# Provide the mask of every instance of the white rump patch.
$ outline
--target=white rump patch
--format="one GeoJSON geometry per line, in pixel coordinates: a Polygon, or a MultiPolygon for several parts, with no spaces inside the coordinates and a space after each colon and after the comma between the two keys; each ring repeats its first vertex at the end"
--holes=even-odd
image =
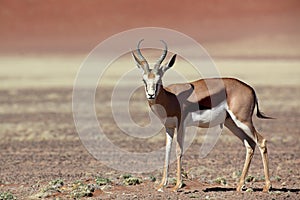
{"type": "Polygon", "coordinates": [[[248,126],[237,119],[235,115],[228,109],[228,113],[229,113],[232,119],[237,126],[245,132],[243,133],[246,133],[253,141],[257,142],[256,139],[248,126]]]}

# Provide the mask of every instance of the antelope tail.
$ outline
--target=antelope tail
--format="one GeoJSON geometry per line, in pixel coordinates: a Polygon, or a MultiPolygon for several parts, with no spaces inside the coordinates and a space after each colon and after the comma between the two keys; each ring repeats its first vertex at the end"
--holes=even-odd
{"type": "Polygon", "coordinates": [[[263,119],[276,119],[272,117],[270,117],[266,115],[262,112],[259,110],[259,106],[257,97],[255,91],[253,91],[255,96],[255,102],[257,111],[256,114],[257,117],[263,119]]]}

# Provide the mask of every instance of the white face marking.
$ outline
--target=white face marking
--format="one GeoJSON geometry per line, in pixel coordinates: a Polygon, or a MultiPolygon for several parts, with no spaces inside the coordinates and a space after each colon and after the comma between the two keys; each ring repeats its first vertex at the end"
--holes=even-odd
{"type": "Polygon", "coordinates": [[[200,110],[193,112],[189,113],[185,121],[187,127],[188,126],[197,126],[206,128],[211,127],[224,123],[226,116],[226,112],[228,107],[227,104],[226,100],[222,102],[217,106],[211,109],[204,110],[200,110]]]}
{"type": "Polygon", "coordinates": [[[155,99],[159,91],[161,84],[161,76],[159,74],[153,73],[151,75],[145,74],[143,76],[143,81],[145,85],[145,90],[147,99],[155,99]]]}

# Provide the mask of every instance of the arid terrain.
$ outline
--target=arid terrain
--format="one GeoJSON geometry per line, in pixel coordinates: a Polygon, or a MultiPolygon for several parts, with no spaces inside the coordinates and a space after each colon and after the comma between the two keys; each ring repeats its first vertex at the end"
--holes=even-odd
{"type": "MultiPolygon", "coordinates": [[[[225,129],[213,150],[205,159],[199,159],[199,152],[206,130],[200,130],[192,145],[188,149],[184,156],[183,165],[185,172],[184,182],[186,186],[177,193],[173,193],[169,187],[162,193],[154,190],[162,176],[162,169],[158,169],[150,173],[136,174],[130,174],[142,180],[141,184],[126,186],[124,177],[129,173],[114,170],[104,165],[88,153],[81,142],[75,128],[72,113],[72,86],[76,64],[81,57],[74,57],[60,58],[61,66],[52,67],[52,63],[45,63],[41,74],[38,70],[32,74],[33,67],[46,60],[51,60],[51,57],[21,59],[23,68],[14,74],[7,70],[1,70],[1,78],[6,80],[7,85],[1,87],[1,168],[0,191],[9,191],[18,198],[23,199],[43,197],[50,197],[72,198],[80,194],[77,190],[82,189],[81,195],[91,195],[100,199],[189,199],[193,198],[222,199],[226,198],[231,199],[282,199],[289,198],[296,199],[299,194],[300,171],[298,167],[300,162],[299,147],[299,116],[299,74],[298,61],[282,61],[270,66],[271,60],[255,61],[256,74],[246,69],[253,60],[220,61],[216,63],[224,77],[231,75],[240,78],[254,86],[259,97],[261,110],[277,119],[271,120],[255,120],[256,127],[268,140],[270,160],[270,171],[274,188],[267,194],[261,192],[264,178],[260,153],[256,151],[249,173],[247,187],[253,189],[240,193],[235,193],[235,187],[244,161],[245,151],[243,144],[233,135],[225,129]],[[96,181],[99,177],[109,179],[109,182],[97,185],[96,181]],[[54,186],[49,183],[58,180],[63,180],[63,186],[54,186]],[[87,187],[95,188],[95,192],[85,193],[87,187]],[[234,70],[235,65],[244,66],[242,70],[234,70]],[[62,66],[68,63],[72,65],[65,71],[62,66]],[[280,83],[273,80],[281,78],[280,83]],[[80,180],[82,187],[76,185],[80,180]],[[48,76],[41,76],[46,72],[48,76]],[[23,83],[19,88],[18,83],[23,83]],[[39,81],[45,84],[37,84],[39,81]]],[[[115,126],[111,112],[109,105],[112,87],[104,84],[96,94],[96,102],[97,114],[104,127],[111,127],[104,130],[113,143],[119,147],[134,152],[148,152],[164,146],[164,135],[162,131],[152,139],[136,139],[125,134],[115,126]]],[[[136,115],[140,121],[147,121],[144,91],[140,88],[132,100],[134,105],[139,106],[130,111],[134,119],[136,115]]],[[[18,63],[18,58],[11,59],[11,63],[2,58],[2,62],[12,66],[10,70],[14,71],[13,63],[18,63]]],[[[175,163],[171,165],[170,188],[175,176],[175,163]]]]}
{"type": "MultiPolygon", "coordinates": [[[[27,0],[0,0],[0,199],[179,199],[299,199],[300,187],[300,65],[300,5],[298,0],[262,0],[246,1],[230,0],[225,3],[220,0],[205,1],[189,0],[184,3],[180,0],[157,2],[148,0],[142,1],[135,0],[121,1],[47,0],[43,1],[27,0]],[[141,173],[133,173],[113,169],[93,157],[84,146],[75,127],[72,109],[72,96],[74,81],[82,63],[92,49],[102,41],[115,34],[129,29],[140,27],[160,27],[172,29],[188,35],[201,44],[212,57],[221,77],[235,77],[246,82],[255,88],[259,101],[260,109],[266,114],[277,119],[268,120],[254,119],[255,127],[267,140],[270,164],[271,179],[273,188],[269,193],[263,193],[264,178],[262,160],[257,148],[248,173],[245,192],[237,193],[235,188],[242,169],[245,156],[245,146],[228,130],[224,129],[216,145],[206,158],[199,158],[200,148],[204,140],[206,129],[199,129],[197,135],[183,156],[184,182],[185,186],[176,193],[172,192],[172,186],[175,181],[176,163],[171,164],[169,179],[169,185],[164,192],[158,192],[156,188],[162,176],[162,169],[141,173]]],[[[99,82],[95,97],[95,108],[99,123],[107,137],[118,148],[131,152],[151,152],[165,146],[165,136],[162,129],[156,136],[143,139],[130,136],[124,133],[115,123],[110,105],[114,87],[122,75],[135,67],[131,57],[128,53],[112,62],[99,82]]],[[[142,86],[133,95],[129,106],[133,121],[140,125],[149,123],[148,108],[142,86]]],[[[183,74],[190,81],[200,78],[179,55],[174,67],[164,76],[164,83],[168,84],[178,82],[177,78],[172,71],[183,74]]],[[[139,72],[127,82],[121,84],[125,88],[137,83],[143,86],[139,72]]],[[[155,60],[161,55],[157,52],[148,57],[155,60]]],[[[182,48],[191,51],[187,46],[182,48]]],[[[129,94],[119,93],[124,96],[129,94]]],[[[123,162],[123,166],[129,163],[123,162]]]]}

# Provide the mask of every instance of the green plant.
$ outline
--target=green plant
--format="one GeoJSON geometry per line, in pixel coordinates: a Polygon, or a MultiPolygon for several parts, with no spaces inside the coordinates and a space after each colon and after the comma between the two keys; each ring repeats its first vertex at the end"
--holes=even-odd
{"type": "Polygon", "coordinates": [[[92,197],[93,195],[93,191],[94,193],[95,189],[94,185],[90,184],[85,184],[80,181],[75,181],[72,186],[72,191],[70,193],[72,198],[79,199],[77,198],[88,197],[92,197]]]}
{"type": "Polygon", "coordinates": [[[226,179],[223,177],[219,177],[215,179],[214,182],[218,184],[226,185],[227,183],[226,179]]]}
{"type": "Polygon", "coordinates": [[[56,189],[61,187],[65,184],[64,183],[62,179],[58,179],[50,181],[48,185],[54,189],[56,189]]]}
{"type": "Polygon", "coordinates": [[[168,181],[171,185],[176,185],[177,181],[177,179],[173,177],[174,178],[169,178],[168,181]]]}
{"type": "Polygon", "coordinates": [[[274,179],[275,180],[279,182],[280,180],[281,182],[281,177],[279,176],[275,176],[274,179]]]}
{"type": "Polygon", "coordinates": [[[107,178],[97,177],[96,176],[95,182],[96,180],[96,184],[100,186],[109,184],[110,182],[111,184],[111,180],[107,178]]]}
{"type": "Polygon", "coordinates": [[[0,192],[0,200],[16,200],[16,197],[12,194],[9,192],[0,192]]]}
{"type": "Polygon", "coordinates": [[[247,182],[255,182],[256,180],[256,178],[254,176],[250,175],[248,175],[245,180],[247,182]]]}
{"type": "Polygon", "coordinates": [[[151,182],[155,182],[156,181],[156,177],[152,175],[151,176],[150,174],[149,179],[151,182]]]}
{"type": "Polygon", "coordinates": [[[122,182],[126,185],[136,185],[142,183],[141,179],[134,177],[130,177],[128,178],[127,178],[122,182]]]}
{"type": "Polygon", "coordinates": [[[122,176],[123,179],[127,179],[133,176],[130,174],[125,174],[123,175],[122,176]]]}
{"type": "Polygon", "coordinates": [[[36,198],[46,198],[55,196],[55,194],[60,193],[61,193],[61,188],[64,184],[63,180],[59,179],[55,179],[55,180],[50,181],[47,186],[43,188],[36,194],[31,197],[36,198]]]}
{"type": "Polygon", "coordinates": [[[60,192],[59,190],[64,184],[63,180],[59,179],[54,180],[50,181],[46,187],[42,189],[42,192],[60,192]]]}

